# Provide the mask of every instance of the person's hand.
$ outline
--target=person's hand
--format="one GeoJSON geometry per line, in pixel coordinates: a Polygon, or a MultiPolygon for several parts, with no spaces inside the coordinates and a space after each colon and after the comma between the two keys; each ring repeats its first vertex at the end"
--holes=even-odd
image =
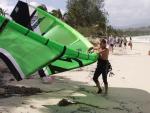
{"type": "Polygon", "coordinates": [[[94,51],[94,47],[90,47],[88,50],[88,53],[93,53],[94,51]]]}

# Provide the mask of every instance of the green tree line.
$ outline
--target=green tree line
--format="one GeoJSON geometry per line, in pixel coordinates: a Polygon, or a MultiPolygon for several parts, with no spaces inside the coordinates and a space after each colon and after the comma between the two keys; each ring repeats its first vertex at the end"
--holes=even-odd
{"type": "MultiPolygon", "coordinates": [[[[85,36],[89,37],[93,36],[92,37],[108,36],[112,35],[116,36],[120,36],[123,35],[123,32],[120,30],[114,28],[110,25],[108,25],[109,19],[108,21],[108,16],[109,16],[107,12],[104,7],[105,5],[104,0],[66,0],[66,9],[67,9],[65,13],[63,15],[60,9],[54,10],[48,13],[50,13],[55,16],[59,18],[67,23],[71,26],[78,30],[81,33],[85,36]]],[[[5,10],[1,8],[0,9],[0,15],[6,16],[5,15],[7,14],[5,10]]]]}
{"type": "Polygon", "coordinates": [[[115,29],[110,25],[108,25],[108,16],[109,16],[107,12],[104,8],[105,4],[104,5],[104,0],[67,0],[66,3],[67,4],[66,7],[67,11],[63,14],[61,13],[60,9],[56,10],[54,10],[51,12],[50,13],[66,22],[67,23],[78,30],[81,33],[88,37],[90,36],[95,37],[97,37],[109,35],[122,35],[122,34],[121,30],[115,29]]]}
{"type": "Polygon", "coordinates": [[[128,35],[133,36],[137,36],[150,35],[150,26],[146,27],[142,27],[136,28],[131,28],[125,29],[123,30],[124,34],[130,36],[128,35]]]}

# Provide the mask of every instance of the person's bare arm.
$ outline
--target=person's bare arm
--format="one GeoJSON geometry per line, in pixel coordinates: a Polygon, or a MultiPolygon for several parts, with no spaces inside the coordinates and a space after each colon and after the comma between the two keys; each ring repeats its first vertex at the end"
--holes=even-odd
{"type": "Polygon", "coordinates": [[[105,48],[107,49],[99,50],[100,55],[101,54],[109,55],[109,49],[105,48]]]}
{"type": "Polygon", "coordinates": [[[89,48],[88,52],[92,52],[91,51],[98,53],[97,50],[98,52],[100,48],[97,46],[89,48]]]}
{"type": "Polygon", "coordinates": [[[99,50],[101,48],[97,47],[93,47],[94,50],[99,50]]]}

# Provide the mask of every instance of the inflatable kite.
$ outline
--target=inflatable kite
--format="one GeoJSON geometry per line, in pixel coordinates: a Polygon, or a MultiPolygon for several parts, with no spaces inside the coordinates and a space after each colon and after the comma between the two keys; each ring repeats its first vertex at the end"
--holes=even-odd
{"type": "Polygon", "coordinates": [[[0,16],[0,56],[4,61],[7,65],[16,79],[17,81],[21,80],[25,78],[29,78],[33,73],[39,70],[43,72],[46,75],[50,75],[70,70],[88,65],[93,63],[97,61],[97,54],[93,53],[88,53],[89,48],[93,46],[87,39],[71,27],[62,21],[45,11],[40,8],[35,8],[21,1],[19,1],[14,9],[11,14],[11,19],[7,19],[6,17],[0,16]]]}

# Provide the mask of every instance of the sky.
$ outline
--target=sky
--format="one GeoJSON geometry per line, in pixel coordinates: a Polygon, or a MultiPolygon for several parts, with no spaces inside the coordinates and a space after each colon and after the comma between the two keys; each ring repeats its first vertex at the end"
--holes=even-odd
{"type": "MultiPolygon", "coordinates": [[[[120,28],[134,27],[149,26],[150,24],[150,13],[149,15],[150,7],[150,0],[105,0],[105,8],[109,15],[108,17],[109,19],[109,24],[115,27],[120,28]]],[[[66,11],[66,0],[21,0],[24,1],[30,1],[31,4],[35,4],[40,3],[46,4],[46,7],[47,5],[49,11],[53,10],[51,9],[56,9],[60,8],[63,13],[66,11]]],[[[4,8],[8,12],[10,13],[14,7],[18,0],[0,0],[0,7],[4,8]]]]}
{"type": "MultiPolygon", "coordinates": [[[[52,9],[62,9],[60,10],[64,13],[66,9],[66,0],[20,0],[22,1],[26,1],[24,2],[28,1],[30,4],[34,5],[38,3],[41,4],[45,4],[50,12],[52,9]]],[[[6,10],[10,13],[12,11],[16,4],[18,0],[0,0],[0,7],[1,7],[6,10]]]]}
{"type": "Polygon", "coordinates": [[[109,23],[114,26],[121,28],[134,27],[149,26],[150,24],[150,0],[105,0],[105,9],[108,11],[109,15],[109,23]]]}

